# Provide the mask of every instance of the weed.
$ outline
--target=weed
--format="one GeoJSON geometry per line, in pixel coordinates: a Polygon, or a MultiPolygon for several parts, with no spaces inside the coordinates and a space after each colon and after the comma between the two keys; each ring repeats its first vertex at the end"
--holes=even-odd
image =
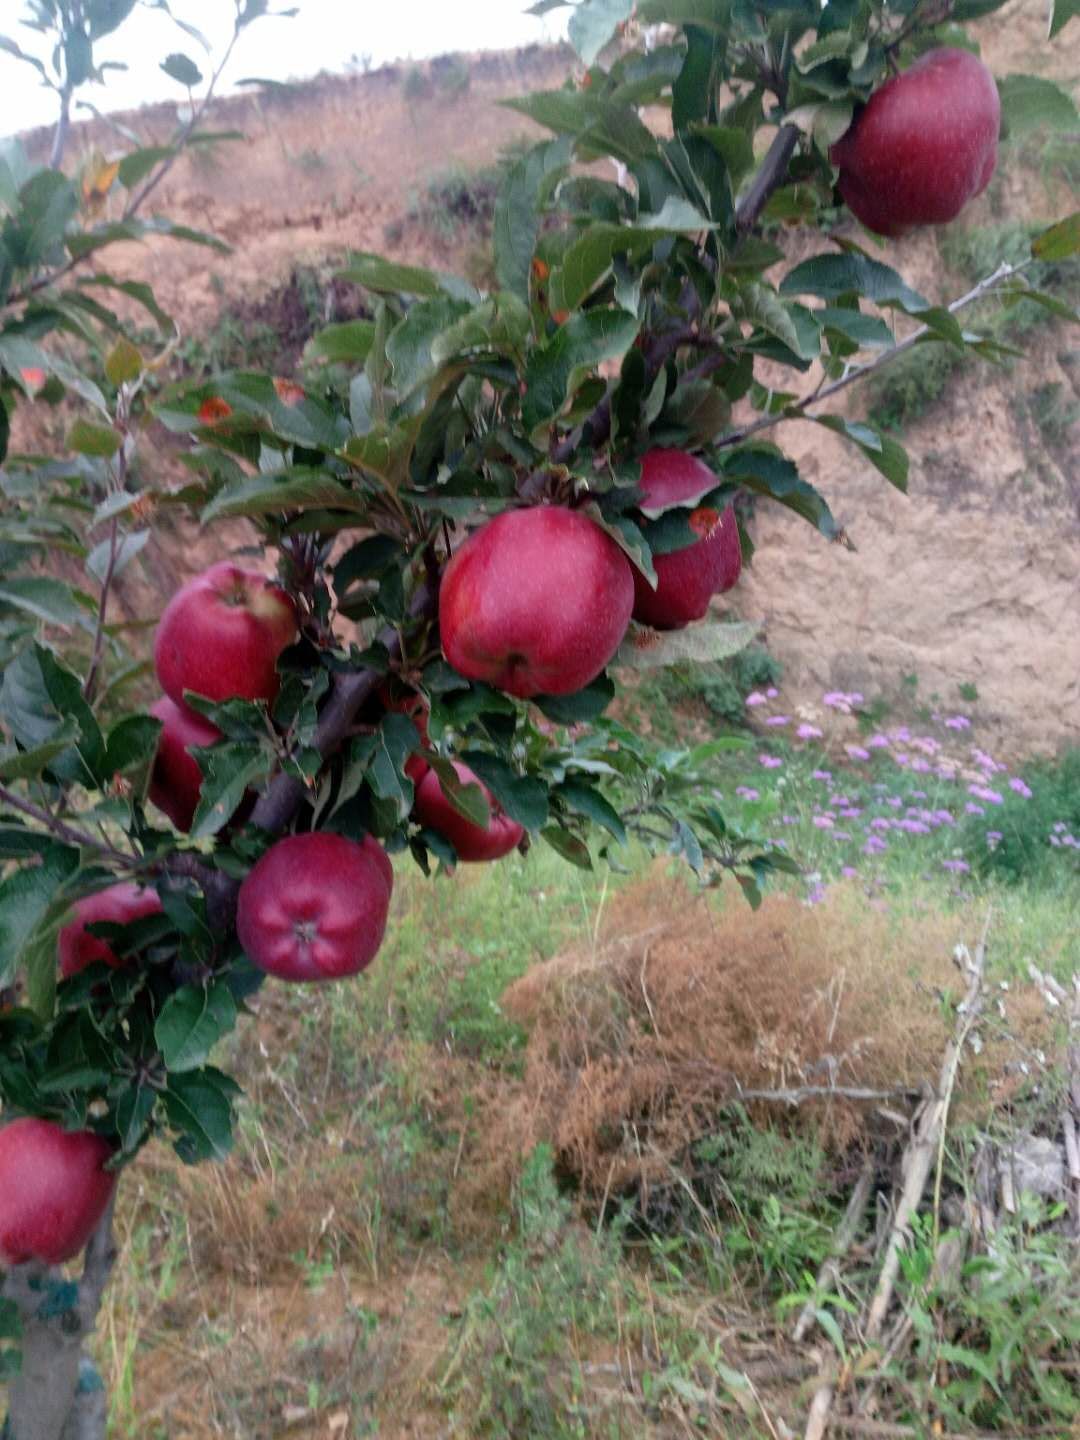
{"type": "Polygon", "coordinates": [[[1080,418],[1080,402],[1070,399],[1060,382],[1045,382],[1034,389],[1027,397],[1027,408],[1047,447],[1055,449],[1065,444],[1073,427],[1080,418]]]}

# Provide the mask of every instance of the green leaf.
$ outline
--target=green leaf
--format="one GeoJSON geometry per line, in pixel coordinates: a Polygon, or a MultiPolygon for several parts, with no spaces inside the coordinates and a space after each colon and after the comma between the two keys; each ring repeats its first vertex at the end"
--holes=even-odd
{"type": "Polygon", "coordinates": [[[101,786],[107,783],[110,777],[106,767],[107,750],[99,725],[89,705],[83,696],[81,685],[77,677],[60,663],[50,651],[37,645],[35,651],[44,687],[51,703],[62,720],[73,718],[78,726],[79,738],[75,749],[82,764],[86,769],[89,782],[101,786]]]}
{"type": "Polygon", "coordinates": [[[896,343],[893,333],[885,322],[879,317],[865,314],[858,310],[835,306],[826,306],[814,312],[814,318],[824,331],[836,331],[860,347],[878,347],[889,348],[896,343]]]}
{"type": "Polygon", "coordinates": [[[549,811],[547,789],[541,781],[529,776],[518,776],[504,761],[486,752],[468,750],[461,756],[462,760],[490,790],[496,801],[510,818],[532,832],[547,823],[549,811]]]}
{"type": "Polygon", "coordinates": [[[1071,19],[1075,18],[1080,12],[1080,0],[1051,0],[1048,30],[1048,38],[1053,39],[1071,19]]]}
{"type": "Polygon", "coordinates": [[[173,52],[161,63],[160,68],[170,77],[190,89],[200,84],[202,80],[202,74],[197,65],[186,56],[178,52],[173,52]]]}
{"type": "Polygon", "coordinates": [[[137,380],[143,371],[143,360],[138,348],[128,340],[121,338],[110,352],[105,361],[105,371],[110,383],[117,387],[125,383],[137,380]]]}
{"type": "Polygon", "coordinates": [[[120,449],[121,438],[115,429],[104,427],[80,419],[75,421],[68,433],[66,444],[69,449],[81,454],[96,457],[111,457],[120,449]]]}
{"type": "Polygon", "coordinates": [[[333,509],[362,514],[369,508],[370,498],[354,490],[324,471],[294,467],[286,470],[250,476],[238,482],[225,486],[201,512],[201,521],[204,526],[224,516],[253,516],[278,514],[292,510],[312,508],[333,509]]]}
{"type": "Polygon", "coordinates": [[[590,852],[584,842],[564,827],[557,825],[549,825],[540,832],[542,837],[560,856],[581,869],[589,870],[593,868],[590,852]]]}
{"type": "Polygon", "coordinates": [[[442,792],[456,811],[473,824],[486,829],[490,822],[490,809],[484,792],[478,784],[462,782],[458,777],[453,765],[449,760],[436,756],[426,756],[430,767],[437,774],[442,792]]]}
{"type": "Polygon", "coordinates": [[[178,153],[174,146],[153,146],[138,149],[125,156],[120,163],[118,174],[119,181],[126,188],[134,188],[162,162],[178,153]]]}
{"type": "Polygon", "coordinates": [[[1069,95],[1048,79],[1015,73],[997,81],[1001,103],[1004,132],[1011,138],[1037,131],[1070,130],[1080,126],[1080,118],[1076,105],[1069,95]]]}
{"type": "Polygon", "coordinates": [[[812,317],[806,324],[803,319],[811,313],[803,309],[785,306],[772,288],[764,284],[748,281],[740,286],[737,295],[737,303],[733,300],[736,311],[753,324],[777,338],[801,359],[812,360],[818,357],[820,350],[820,336],[812,317]]]}
{"type": "Polygon", "coordinates": [[[191,831],[192,839],[202,839],[218,833],[229,821],[241,802],[248,787],[265,779],[272,768],[273,760],[260,746],[242,742],[231,742],[198,749],[198,756],[205,775],[191,831]]]}
{"type": "Polygon", "coordinates": [[[237,1017],[237,1006],[228,985],[221,980],[206,987],[195,985],[185,986],[171,994],[163,1006],[154,1027],[154,1036],[169,1072],[182,1073],[201,1068],[220,1039],[234,1028],[237,1017]]]}
{"type": "Polygon", "coordinates": [[[96,545],[86,559],[86,569],[103,586],[108,572],[112,555],[112,576],[116,578],[123,574],[130,563],[142,550],[149,540],[151,533],[149,529],[127,533],[121,537],[114,554],[111,540],[105,540],[96,545]]]}
{"type": "Polygon", "coordinates": [[[93,610],[93,604],[87,596],[61,581],[45,577],[13,577],[0,577],[0,605],[6,604],[33,616],[42,621],[68,629],[88,625],[88,616],[93,610]]]}
{"type": "Polygon", "coordinates": [[[415,792],[412,782],[404,773],[405,763],[418,746],[419,736],[414,723],[402,714],[387,713],[383,718],[376,736],[376,745],[367,770],[367,781],[376,800],[387,802],[393,813],[392,825],[405,821],[412,807],[415,792]]]}
{"type": "Polygon", "coordinates": [[[200,1070],[170,1075],[163,1097],[169,1121],[180,1134],[174,1145],[184,1163],[196,1163],[202,1160],[222,1160],[228,1155],[233,1143],[233,1102],[240,1089],[226,1074],[208,1066],[200,1070]]]}
{"type": "Polygon", "coordinates": [[[12,872],[0,884],[0,986],[9,984],[28,946],[54,902],[57,892],[78,869],[80,859],[76,850],[60,845],[52,845],[42,853],[38,864],[24,866],[12,872]]]}
{"type": "Polygon", "coordinates": [[[391,363],[394,383],[400,398],[405,398],[434,378],[443,364],[433,352],[436,341],[469,311],[467,303],[440,294],[435,298],[417,301],[387,339],[386,354],[391,363]]]}
{"type": "Polygon", "coordinates": [[[747,622],[724,623],[706,620],[680,631],[661,632],[635,627],[621,645],[612,663],[616,668],[651,669],[689,662],[702,663],[727,659],[745,649],[758,636],[760,626],[747,622]]]}
{"type": "Polygon", "coordinates": [[[534,702],[546,717],[557,724],[566,725],[592,722],[603,713],[614,698],[615,690],[612,681],[605,675],[601,675],[583,689],[568,695],[552,696],[542,695],[534,697],[534,702]]]}
{"type": "Polygon", "coordinates": [[[139,1147],[147,1131],[157,1100],[157,1091],[153,1086],[135,1082],[124,1091],[116,1105],[116,1129],[120,1140],[121,1154],[132,1155],[139,1147]]]}
{"type": "Polygon", "coordinates": [[[590,67],[594,64],[599,54],[612,38],[619,24],[628,18],[633,10],[634,0],[581,0],[570,17],[568,29],[569,39],[585,66],[590,67]]]}
{"type": "Polygon", "coordinates": [[[104,396],[99,388],[84,376],[73,366],[21,336],[2,334],[0,338],[0,366],[17,380],[21,380],[21,370],[38,368],[55,377],[68,389],[106,416],[109,412],[104,396]]]}
{"type": "Polygon", "coordinates": [[[363,364],[370,352],[374,338],[375,326],[370,320],[354,320],[328,326],[319,332],[309,341],[305,352],[308,358],[348,364],[363,364]]]}
{"type": "Polygon", "coordinates": [[[110,775],[120,774],[125,775],[148,771],[154,758],[161,729],[161,722],[148,715],[128,715],[119,720],[109,733],[106,742],[105,772],[110,775]]]}
{"type": "Polygon", "coordinates": [[[78,727],[70,717],[53,733],[53,738],[41,745],[0,758],[0,780],[5,781],[38,777],[48,767],[50,762],[69,748],[78,735],[78,727]]]}
{"type": "Polygon", "coordinates": [[[508,170],[496,201],[493,232],[495,270],[501,288],[526,300],[529,293],[530,268],[540,231],[542,202],[545,193],[565,171],[570,159],[571,143],[568,137],[546,142],[535,147],[508,170]]]}
{"type": "Polygon", "coordinates": [[[733,452],[724,459],[722,468],[726,479],[737,481],[756,493],[769,496],[809,521],[828,539],[836,539],[840,532],[825,500],[815,488],[801,478],[794,463],[770,447],[747,446],[733,452]]]}
{"type": "Polygon", "coordinates": [[[870,462],[901,492],[907,493],[909,463],[907,452],[899,442],[866,423],[851,421],[837,415],[808,416],[815,422],[854,442],[870,462]]]}
{"type": "Polygon", "coordinates": [[[585,372],[605,361],[621,359],[637,336],[639,325],[637,318],[621,310],[605,309],[576,314],[567,321],[548,344],[534,351],[530,357],[526,372],[527,393],[523,402],[523,419],[529,430],[554,418],[562,408],[575,384],[585,372]]]}
{"type": "Polygon", "coordinates": [[[1076,211],[1069,216],[1037,235],[1031,242],[1032,254],[1040,260],[1047,262],[1059,261],[1080,252],[1080,211],[1076,211]]]}
{"type": "Polygon", "coordinates": [[[798,265],[785,277],[779,288],[782,295],[812,294],[828,300],[834,300],[846,295],[857,295],[880,305],[896,305],[911,314],[920,314],[930,308],[929,303],[903,281],[902,277],[889,267],[857,252],[817,256],[798,265]]]}
{"type": "Polygon", "coordinates": [[[596,789],[580,781],[566,781],[553,792],[553,796],[573,812],[582,816],[605,829],[621,844],[627,844],[626,830],[621,818],[609,801],[596,789]]]}
{"type": "Polygon", "coordinates": [[[432,297],[438,294],[441,288],[437,277],[427,269],[399,264],[367,252],[359,252],[348,256],[345,268],[337,273],[337,278],[359,285],[380,294],[407,294],[422,297],[432,297]]]}

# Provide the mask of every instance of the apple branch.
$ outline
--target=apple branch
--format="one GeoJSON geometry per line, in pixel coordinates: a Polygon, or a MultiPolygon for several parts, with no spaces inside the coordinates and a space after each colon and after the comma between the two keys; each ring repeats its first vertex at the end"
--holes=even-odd
{"type": "MultiPolygon", "coordinates": [[[[713,442],[713,449],[729,448],[786,420],[812,418],[810,412],[822,402],[889,364],[935,333],[929,325],[921,325],[907,337],[884,351],[873,360],[846,368],[844,374],[828,384],[821,386],[775,415],[767,415],[738,430],[730,432],[713,442]]],[[[949,314],[955,314],[990,293],[998,285],[1027,269],[1033,263],[1030,259],[1015,265],[1004,264],[946,307],[949,314]]]]}
{"type": "Polygon", "coordinates": [[[736,207],[735,217],[737,230],[740,235],[748,232],[757,221],[771,196],[780,186],[786,177],[788,167],[798,141],[800,132],[796,126],[784,123],[779,128],[753,181],[736,207]]]}
{"type": "Polygon", "coordinates": [[[126,854],[52,815],[49,811],[26,800],[4,786],[0,786],[0,806],[16,811],[35,821],[56,838],[77,848],[93,850],[113,866],[135,869],[143,862],[137,857],[126,854]]]}

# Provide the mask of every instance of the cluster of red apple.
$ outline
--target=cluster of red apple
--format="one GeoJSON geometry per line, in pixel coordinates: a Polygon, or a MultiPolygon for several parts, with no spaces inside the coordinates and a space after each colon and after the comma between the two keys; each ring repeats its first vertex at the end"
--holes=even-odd
{"type": "MultiPolygon", "coordinates": [[[[697,508],[689,520],[701,538],[682,550],[655,557],[655,591],[610,537],[586,515],[557,505],[508,511],[479,528],[449,561],[440,588],[440,625],[445,656],[461,673],[519,697],[577,692],[598,676],[617,650],[632,616],[657,628],[677,628],[705,616],[712,595],[731,589],[741,573],[741,552],[734,512],[697,508]]],[[[150,710],[163,724],[149,796],[180,830],[189,830],[199,802],[202,774],[191,750],[215,744],[221,732],[184,702],[188,691],[218,702],[233,698],[272,702],[279,690],[278,658],[297,635],[297,614],[289,594],[268,579],[224,561],[196,577],[172,597],[155,636],[155,668],[165,694],[150,710]]],[[[333,833],[314,833],[282,838],[256,863],[240,887],[236,928],[241,944],[252,962],[282,979],[309,981],[355,975],[369,964],[383,939],[394,879],[387,855],[371,836],[358,843],[333,833]]],[[[486,827],[456,811],[423,753],[429,750],[426,703],[415,693],[396,700],[384,686],[385,706],[410,713],[422,743],[405,767],[415,786],[414,818],[450,842],[462,862],[491,861],[506,855],[523,840],[523,827],[506,815],[471,770],[454,761],[460,783],[480,785],[490,810],[486,827]]],[[[156,891],[124,882],[85,898],[59,937],[60,972],[67,978],[95,962],[121,964],[110,944],[86,930],[94,922],[129,923],[161,909],[156,891]]],[[[640,501],[646,510],[691,503],[716,486],[716,478],[702,462],[682,452],[656,449],[644,457],[640,501]]]]}

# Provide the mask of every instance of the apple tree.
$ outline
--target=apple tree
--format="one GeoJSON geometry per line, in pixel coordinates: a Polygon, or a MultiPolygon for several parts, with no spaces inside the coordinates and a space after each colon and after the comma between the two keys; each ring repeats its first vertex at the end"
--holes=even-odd
{"type": "MultiPolygon", "coordinates": [[[[202,123],[215,80],[178,52],[162,68],[190,92],[187,119],[171,143],[89,158],[75,179],[61,170],[72,93],[101,76],[93,47],[134,9],[132,0],[32,0],[30,27],[54,37],[53,69],[28,56],[59,94],[61,118],[50,166],[31,165],[17,144],[0,151],[0,452],[8,452],[9,417],[27,403],[63,403],[67,438],[54,455],[7,453],[0,475],[0,1101],[0,1360],[10,1387],[6,1440],[104,1435],[101,1384],[83,1351],[114,1259],[109,1222],[117,1179],[155,1135],[193,1165],[228,1153],[238,1088],[212,1057],[261,982],[339,980],[377,963],[397,868],[441,873],[544,843],[579,867],[614,858],[629,839],[684,857],[705,885],[732,874],[754,904],[768,876],[794,864],[751,825],[733,826],[707,767],[725,742],[663,750],[618,720],[617,679],[627,669],[722,657],[746,643],[751,627],[708,617],[710,598],[733,587],[752,548],[732,508],[741,491],[791,509],[828,542],[851,543],[781,444],[790,424],[821,424],[850,441],[852,459],[904,490],[908,460],[897,438],[829,407],[834,396],[917,345],[944,344],[996,360],[1006,348],[962,317],[976,300],[1074,310],[1039,286],[1080,244],[1077,213],[1034,236],[1029,259],[1000,268],[947,306],[930,302],[879,257],[844,205],[880,233],[950,220],[991,181],[1000,130],[1076,117],[1070,98],[1040,78],[988,76],[968,24],[997,12],[1000,0],[638,0],[578,0],[569,23],[580,65],[563,87],[512,102],[546,134],[507,170],[495,217],[493,289],[373,253],[350,253],[340,272],[369,296],[369,317],[327,327],[310,342],[303,382],[245,369],[190,383],[169,376],[175,328],[147,285],[102,269],[102,251],[132,237],[218,243],[146,211],[161,178],[184,148],[213,138],[202,123]],[[133,702],[149,657],[113,623],[113,588],[169,510],[184,509],[214,538],[224,521],[246,520],[264,561],[220,553],[154,620],[153,669],[162,696],[133,702]],[[186,481],[170,487],[154,476],[153,426],[179,436],[186,481]],[[790,264],[781,239],[795,226],[817,233],[813,256],[790,264]],[[80,1279],[58,1270],[86,1247],[80,1279]],[[157,331],[133,338],[136,307],[157,331]]],[[[265,0],[236,0],[236,34],[270,11],[265,0]]],[[[1076,13],[1069,0],[1053,0],[1050,38],[1076,13]]]]}

